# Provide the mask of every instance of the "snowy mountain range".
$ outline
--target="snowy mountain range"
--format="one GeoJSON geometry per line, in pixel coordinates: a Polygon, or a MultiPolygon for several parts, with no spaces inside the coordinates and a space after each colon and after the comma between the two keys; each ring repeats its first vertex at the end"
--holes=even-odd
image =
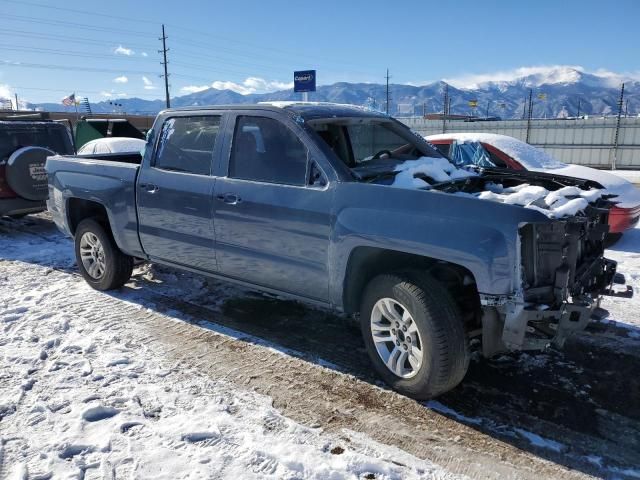
{"type": "MultiPolygon", "coordinates": [[[[494,80],[474,83],[456,87],[443,81],[435,82],[421,86],[398,84],[390,85],[390,113],[397,116],[439,112],[443,112],[443,93],[447,84],[450,100],[450,113],[497,116],[507,119],[522,118],[524,106],[528,100],[529,90],[533,90],[533,118],[552,118],[578,115],[609,115],[617,113],[621,82],[625,80],[625,102],[623,109],[634,115],[640,113],[640,82],[610,73],[602,74],[587,73],[578,68],[568,67],[557,67],[531,73],[507,80],[494,80]],[[473,100],[477,100],[477,107],[473,110],[468,103],[473,100]]],[[[319,86],[317,92],[310,94],[310,100],[355,104],[385,110],[385,85],[370,83],[352,83],[341,82],[330,85],[319,86]]],[[[289,89],[267,93],[242,95],[234,90],[209,89],[171,99],[172,107],[224,104],[247,104],[265,101],[300,100],[302,96],[289,89]]],[[[164,100],[146,100],[138,98],[122,98],[117,100],[122,106],[119,110],[129,113],[141,113],[154,114],[164,108],[164,100]]],[[[114,110],[107,100],[91,104],[93,113],[108,113],[114,110]]],[[[31,106],[54,111],[64,110],[62,105],[48,103],[31,106]]]]}

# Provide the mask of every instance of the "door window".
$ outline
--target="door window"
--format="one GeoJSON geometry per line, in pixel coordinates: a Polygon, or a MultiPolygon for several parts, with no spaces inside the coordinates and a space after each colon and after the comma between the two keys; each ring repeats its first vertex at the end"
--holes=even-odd
{"type": "Polygon", "coordinates": [[[203,175],[210,175],[213,151],[220,126],[221,116],[196,116],[194,117],[176,117],[167,119],[163,125],[160,137],[157,154],[154,166],[159,169],[203,175]]]}
{"type": "Polygon", "coordinates": [[[307,151],[305,146],[293,131],[277,120],[264,117],[240,116],[237,120],[233,141],[229,169],[229,176],[234,178],[292,185],[306,185],[307,151]]]}

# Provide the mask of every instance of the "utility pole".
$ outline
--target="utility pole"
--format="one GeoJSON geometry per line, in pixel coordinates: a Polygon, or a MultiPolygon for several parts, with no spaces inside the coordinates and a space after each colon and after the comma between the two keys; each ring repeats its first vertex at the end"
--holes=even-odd
{"type": "Polygon", "coordinates": [[[157,52],[164,54],[163,55],[163,62],[160,63],[164,66],[164,75],[160,75],[164,77],[165,86],[166,108],[170,108],[169,80],[167,55],[168,50],[166,46],[166,41],[167,37],[165,34],[165,27],[163,23],[162,28],[162,37],[161,37],[163,48],[157,52]]]}
{"type": "Polygon", "coordinates": [[[530,127],[532,115],[532,90],[531,88],[529,93],[528,108],[527,122],[526,139],[526,143],[529,143],[530,133],[530,127]]]}
{"type": "Polygon", "coordinates": [[[18,111],[19,109],[18,96],[16,91],[15,96],[15,110],[18,111]]]}
{"type": "Polygon", "coordinates": [[[619,139],[619,133],[622,111],[623,106],[624,102],[624,85],[626,84],[622,83],[619,101],[618,102],[618,111],[616,124],[614,138],[614,143],[612,165],[612,170],[616,170],[617,155],[619,139]]]}
{"type": "Polygon", "coordinates": [[[422,114],[423,118],[426,117],[426,102],[423,102],[422,114]]]}
{"type": "Polygon", "coordinates": [[[448,84],[445,83],[444,93],[443,112],[443,119],[442,134],[446,133],[446,120],[449,107],[450,107],[448,91],[448,84]]]}
{"type": "Polygon", "coordinates": [[[490,104],[490,100],[487,100],[486,114],[485,117],[487,120],[489,117],[489,112],[490,104]]]}
{"type": "Polygon", "coordinates": [[[576,118],[579,118],[580,116],[581,100],[581,98],[578,98],[578,102],[577,113],[576,118]]]}
{"type": "Polygon", "coordinates": [[[390,93],[389,90],[389,81],[390,77],[389,73],[389,69],[387,67],[386,74],[386,113],[388,116],[389,112],[390,93]]]}

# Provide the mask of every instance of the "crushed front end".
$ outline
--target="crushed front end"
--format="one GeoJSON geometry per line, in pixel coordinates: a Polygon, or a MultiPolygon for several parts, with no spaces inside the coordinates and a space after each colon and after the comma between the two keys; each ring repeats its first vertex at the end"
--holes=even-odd
{"type": "MultiPolygon", "coordinates": [[[[486,307],[483,322],[483,337],[488,341],[483,346],[484,353],[489,356],[502,350],[532,350],[543,349],[552,343],[561,347],[570,334],[584,329],[592,318],[604,318],[608,313],[599,307],[601,295],[613,293],[612,284],[625,282],[620,274],[616,275],[616,262],[604,258],[604,242],[609,229],[608,222],[609,202],[601,200],[594,205],[589,205],[581,215],[550,222],[524,224],[519,228],[520,250],[519,271],[523,286],[516,294],[506,297],[483,296],[481,303],[486,307]],[[501,330],[502,336],[496,335],[501,330]]],[[[633,291],[628,286],[626,291],[617,295],[631,296],[633,291]]]]}

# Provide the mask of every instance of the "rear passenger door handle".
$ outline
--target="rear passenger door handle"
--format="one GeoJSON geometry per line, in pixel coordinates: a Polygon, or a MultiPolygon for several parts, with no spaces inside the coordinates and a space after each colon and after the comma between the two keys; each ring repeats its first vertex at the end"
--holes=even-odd
{"type": "Polygon", "coordinates": [[[141,183],[138,187],[144,190],[149,193],[156,193],[159,189],[159,187],[158,186],[153,184],[141,183]]]}
{"type": "Polygon", "coordinates": [[[233,205],[237,204],[241,202],[241,198],[237,195],[232,193],[229,193],[225,194],[217,195],[216,198],[221,201],[222,201],[227,204],[233,205]]]}

